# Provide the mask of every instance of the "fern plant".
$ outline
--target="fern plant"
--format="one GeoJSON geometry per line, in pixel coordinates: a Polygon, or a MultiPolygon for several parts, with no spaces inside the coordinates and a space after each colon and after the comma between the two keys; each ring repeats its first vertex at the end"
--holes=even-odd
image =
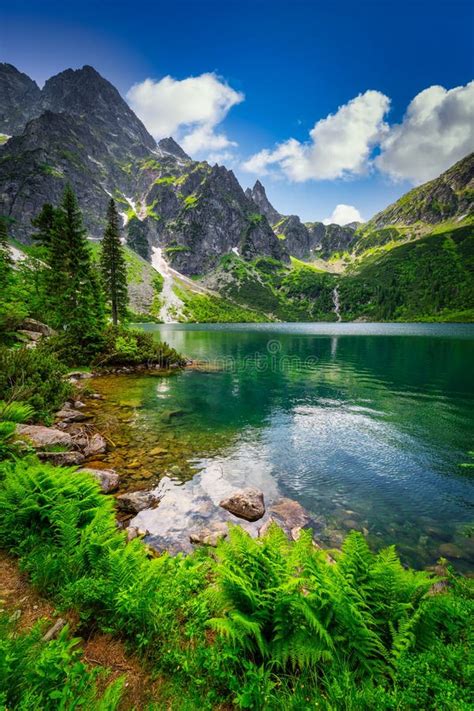
{"type": "Polygon", "coordinates": [[[10,402],[0,401],[0,460],[8,459],[16,455],[19,451],[19,447],[14,441],[17,424],[22,423],[32,418],[34,411],[32,407],[25,403],[17,402],[14,401],[10,402]]]}

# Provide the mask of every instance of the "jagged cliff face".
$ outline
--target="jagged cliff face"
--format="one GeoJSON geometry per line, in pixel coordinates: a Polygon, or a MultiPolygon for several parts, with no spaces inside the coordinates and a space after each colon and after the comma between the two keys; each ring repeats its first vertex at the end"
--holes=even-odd
{"type": "Polygon", "coordinates": [[[267,219],[270,225],[273,226],[281,220],[282,216],[271,204],[267,197],[265,189],[261,182],[258,179],[252,189],[248,188],[245,192],[246,196],[254,202],[259,210],[267,219]]]}
{"type": "Polygon", "coordinates": [[[303,260],[310,260],[316,258],[326,259],[338,252],[342,252],[350,249],[357,239],[356,232],[358,223],[342,226],[334,224],[326,225],[321,222],[303,223],[297,215],[283,216],[272,206],[267,197],[264,187],[258,179],[253,188],[245,190],[247,197],[252,200],[261,213],[266,216],[276,235],[290,255],[303,260]]]}
{"type": "Polygon", "coordinates": [[[10,64],[0,63],[0,133],[8,135],[16,135],[22,131],[27,121],[37,114],[37,106],[42,93],[36,83],[25,74],[20,72],[10,64]]]}
{"type": "Polygon", "coordinates": [[[220,167],[192,161],[172,138],[163,139],[157,144],[114,87],[89,66],[77,71],[67,70],[48,80],[42,91],[27,77],[8,65],[0,65],[0,96],[6,100],[2,104],[3,132],[16,134],[0,148],[0,213],[10,218],[10,234],[27,243],[31,234],[31,220],[46,202],[58,202],[67,181],[71,183],[78,196],[90,237],[102,237],[107,203],[111,195],[115,198],[121,211],[128,242],[143,256],[149,259],[154,246],[162,247],[165,257],[177,268],[187,274],[200,274],[215,266],[222,255],[232,250],[246,257],[262,254],[284,260],[288,258],[286,251],[252,201],[247,198],[232,172],[220,167]]]}

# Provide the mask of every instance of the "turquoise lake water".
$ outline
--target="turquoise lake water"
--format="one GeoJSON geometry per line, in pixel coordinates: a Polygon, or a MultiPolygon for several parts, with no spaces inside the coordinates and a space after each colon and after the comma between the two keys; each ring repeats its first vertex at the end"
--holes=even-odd
{"type": "Polygon", "coordinates": [[[172,434],[178,447],[182,438],[184,455],[196,471],[217,464],[219,475],[264,487],[271,486],[307,507],[320,522],[319,536],[328,545],[339,542],[343,532],[353,527],[363,530],[374,547],[396,542],[404,560],[418,566],[428,565],[444,554],[462,570],[472,568],[474,546],[464,531],[473,520],[474,470],[460,467],[474,448],[473,427],[474,377],[474,326],[451,324],[356,324],[148,325],[143,326],[189,357],[206,362],[202,368],[159,380],[142,376],[131,379],[132,395],[139,398],[143,407],[135,427],[158,432],[165,408],[178,410],[180,416],[172,420],[172,434]]]}

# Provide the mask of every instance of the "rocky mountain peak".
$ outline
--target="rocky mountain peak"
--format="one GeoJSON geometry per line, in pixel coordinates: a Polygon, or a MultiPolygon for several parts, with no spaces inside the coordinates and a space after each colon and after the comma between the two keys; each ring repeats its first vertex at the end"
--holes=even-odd
{"type": "Polygon", "coordinates": [[[25,74],[21,72],[12,65],[7,63],[0,63],[0,132],[9,135],[15,135],[21,131],[27,121],[31,119],[36,113],[41,91],[35,82],[25,74]]]}
{"type": "Polygon", "coordinates": [[[118,143],[120,148],[129,147],[133,144],[141,144],[150,150],[156,147],[156,143],[145,127],[121,96],[115,87],[98,73],[93,67],[86,65],[81,69],[76,70],[68,69],[48,79],[41,93],[41,110],[50,110],[56,112],[66,112],[73,115],[86,116],[93,127],[101,131],[107,130],[111,143],[118,143]]]}
{"type": "Polygon", "coordinates": [[[176,141],[171,137],[161,139],[158,143],[158,147],[162,151],[171,155],[175,157],[180,160],[184,160],[188,161],[191,160],[190,158],[176,141]]]}
{"type": "Polygon", "coordinates": [[[248,188],[245,193],[248,198],[253,200],[261,213],[265,215],[270,225],[274,225],[280,220],[282,216],[272,205],[268,199],[265,189],[261,182],[257,179],[252,189],[248,188]]]}

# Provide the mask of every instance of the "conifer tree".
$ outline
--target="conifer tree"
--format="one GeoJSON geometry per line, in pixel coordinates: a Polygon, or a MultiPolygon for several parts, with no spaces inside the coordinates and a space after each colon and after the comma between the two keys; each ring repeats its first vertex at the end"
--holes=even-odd
{"type": "Polygon", "coordinates": [[[40,246],[49,247],[51,246],[53,230],[54,230],[57,210],[51,203],[45,203],[42,208],[39,214],[31,221],[33,226],[37,228],[37,232],[33,233],[32,237],[40,246]]]}
{"type": "Polygon", "coordinates": [[[126,274],[126,265],[123,248],[120,240],[119,217],[114,200],[110,199],[107,214],[107,224],[102,242],[100,265],[106,300],[110,304],[113,324],[117,325],[118,321],[126,317],[128,297],[126,274]]]}
{"type": "Polygon", "coordinates": [[[98,337],[103,325],[103,305],[98,280],[93,268],[90,252],[77,199],[71,187],[67,185],[64,191],[61,204],[54,214],[54,226],[51,232],[51,240],[49,248],[49,267],[48,288],[52,302],[57,327],[62,328],[79,343],[84,345],[98,337]]]}

